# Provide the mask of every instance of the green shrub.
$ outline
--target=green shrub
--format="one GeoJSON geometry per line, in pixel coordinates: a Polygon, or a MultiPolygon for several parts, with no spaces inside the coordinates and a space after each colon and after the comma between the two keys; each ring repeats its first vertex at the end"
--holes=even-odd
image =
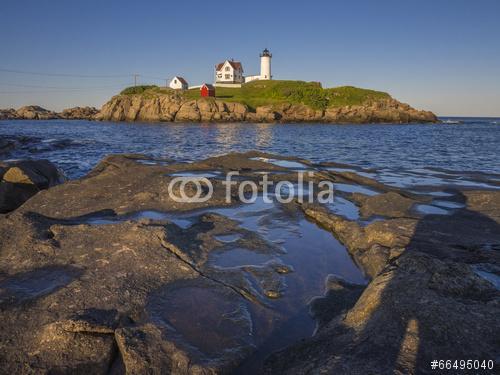
{"type": "MultiPolygon", "coordinates": [[[[347,86],[323,89],[320,83],[316,82],[271,80],[262,82],[257,80],[243,85],[239,88],[216,87],[216,98],[220,100],[245,104],[250,108],[254,109],[259,106],[270,105],[277,105],[285,103],[298,104],[303,104],[315,109],[323,110],[329,107],[338,107],[350,105],[362,105],[368,101],[391,97],[387,93],[347,86]]],[[[172,94],[180,96],[187,100],[200,99],[200,88],[183,91],[167,89],[152,85],[130,87],[122,91],[123,95],[141,94],[145,97],[172,94]]]]}
{"type": "Polygon", "coordinates": [[[156,88],[159,86],[153,85],[138,85],[140,86],[135,86],[129,87],[121,91],[120,95],[130,95],[141,94],[145,92],[147,90],[156,88]]]}

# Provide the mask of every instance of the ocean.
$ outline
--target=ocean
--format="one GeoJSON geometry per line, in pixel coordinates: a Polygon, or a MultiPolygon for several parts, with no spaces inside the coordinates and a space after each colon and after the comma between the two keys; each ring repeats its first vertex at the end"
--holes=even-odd
{"type": "Polygon", "coordinates": [[[460,181],[500,181],[500,118],[442,118],[443,124],[383,124],[349,125],[314,124],[263,124],[135,123],[121,123],[59,120],[43,121],[14,120],[0,121],[0,139],[13,141],[16,147],[1,159],[48,159],[57,165],[70,178],[84,177],[105,155],[121,153],[139,153],[154,157],[187,162],[232,152],[255,150],[302,158],[317,162],[336,162],[374,170],[375,176],[387,184],[393,181],[416,183],[439,176],[460,181]]]}

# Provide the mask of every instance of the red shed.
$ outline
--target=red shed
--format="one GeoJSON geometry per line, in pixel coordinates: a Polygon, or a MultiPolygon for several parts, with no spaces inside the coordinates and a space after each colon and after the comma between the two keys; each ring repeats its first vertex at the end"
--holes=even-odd
{"type": "Polygon", "coordinates": [[[206,84],[203,84],[200,89],[200,93],[201,97],[215,97],[215,88],[213,85],[204,83],[206,84]]]}

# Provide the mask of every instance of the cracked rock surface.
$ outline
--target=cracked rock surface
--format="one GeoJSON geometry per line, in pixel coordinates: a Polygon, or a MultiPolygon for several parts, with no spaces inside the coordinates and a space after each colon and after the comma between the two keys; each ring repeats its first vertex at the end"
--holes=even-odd
{"type": "Polygon", "coordinates": [[[110,155],[82,179],[68,181],[37,193],[20,207],[0,218],[0,373],[198,374],[235,373],[427,373],[431,358],[463,358],[494,359],[498,357],[500,298],[497,281],[500,274],[500,195],[498,190],[455,190],[449,201],[462,204],[443,215],[423,214],[414,209],[421,204],[432,204],[433,198],[388,186],[351,172],[335,172],[307,161],[254,152],[242,154],[229,154],[192,163],[141,163],[144,155],[110,155]],[[296,171],[283,165],[299,165],[316,173],[309,179],[316,190],[318,181],[326,179],[345,189],[337,192],[344,205],[337,207],[295,199],[288,203],[242,205],[237,199],[238,184],[245,178],[257,182],[264,170],[274,182],[297,178],[296,171]],[[177,202],[168,195],[168,185],[176,174],[208,174],[215,193],[210,201],[190,204],[177,202]],[[226,202],[223,178],[228,171],[241,172],[231,190],[232,202],[226,202]],[[342,209],[359,210],[359,218],[347,218],[342,209]],[[371,196],[351,189],[362,186],[371,196]]]}

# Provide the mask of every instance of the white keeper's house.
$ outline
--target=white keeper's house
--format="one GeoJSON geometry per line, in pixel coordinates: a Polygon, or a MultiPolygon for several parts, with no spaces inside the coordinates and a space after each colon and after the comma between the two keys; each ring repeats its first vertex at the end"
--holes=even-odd
{"type": "Polygon", "coordinates": [[[179,76],[174,76],[176,77],[173,77],[169,84],[169,87],[173,89],[177,89],[186,90],[188,89],[188,83],[184,78],[179,76]]]}
{"type": "Polygon", "coordinates": [[[271,61],[272,55],[266,47],[260,55],[260,63],[261,70],[259,75],[245,76],[242,74],[244,73],[242,63],[238,61],[230,60],[226,60],[220,63],[215,66],[215,86],[224,87],[241,87],[242,83],[250,82],[256,80],[268,80],[272,79],[271,70],[271,61]]]}
{"type": "Polygon", "coordinates": [[[244,83],[243,68],[241,62],[232,60],[226,60],[223,62],[216,65],[215,70],[215,83],[230,84],[239,84],[244,83]]]}

